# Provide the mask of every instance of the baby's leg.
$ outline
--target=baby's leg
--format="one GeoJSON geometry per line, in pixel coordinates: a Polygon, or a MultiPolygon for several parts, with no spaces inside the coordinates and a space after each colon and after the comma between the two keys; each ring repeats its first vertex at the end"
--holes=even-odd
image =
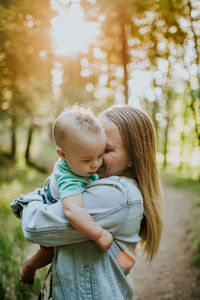
{"type": "Polygon", "coordinates": [[[42,245],[39,250],[32,255],[27,257],[24,262],[22,271],[21,276],[21,281],[26,284],[31,284],[31,286],[34,282],[34,279],[36,270],[45,266],[52,262],[53,256],[53,248],[42,247],[42,245]]]}
{"type": "Polygon", "coordinates": [[[32,263],[32,256],[29,256],[24,260],[23,267],[21,275],[21,282],[25,283],[23,284],[28,284],[32,285],[34,283],[34,279],[36,270],[35,266],[32,263]]]}

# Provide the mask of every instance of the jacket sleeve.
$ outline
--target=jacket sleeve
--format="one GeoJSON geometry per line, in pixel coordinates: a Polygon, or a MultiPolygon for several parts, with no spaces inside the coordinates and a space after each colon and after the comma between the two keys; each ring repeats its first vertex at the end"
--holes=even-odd
{"type": "MultiPolygon", "coordinates": [[[[61,201],[51,205],[45,204],[39,201],[31,201],[30,203],[24,204],[23,211],[21,215],[21,222],[24,235],[26,239],[32,242],[48,246],[57,246],[77,243],[89,240],[89,237],[84,236],[73,228],[65,216],[63,210],[61,201]]],[[[124,186],[117,180],[102,179],[88,185],[83,194],[84,207],[91,215],[96,223],[108,230],[113,234],[117,231],[120,226],[126,222],[128,201],[127,192],[124,186]]]]}

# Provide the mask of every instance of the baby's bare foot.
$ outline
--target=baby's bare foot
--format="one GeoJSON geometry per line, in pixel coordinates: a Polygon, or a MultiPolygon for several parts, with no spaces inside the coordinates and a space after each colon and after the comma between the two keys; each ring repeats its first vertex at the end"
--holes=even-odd
{"type": "Polygon", "coordinates": [[[113,241],[113,238],[112,234],[107,231],[108,230],[103,229],[101,234],[99,238],[96,241],[96,242],[101,249],[105,252],[109,249],[113,241]]]}
{"type": "Polygon", "coordinates": [[[22,271],[21,276],[21,282],[25,283],[23,284],[28,284],[33,285],[34,283],[34,279],[36,270],[34,266],[31,263],[31,258],[30,256],[26,258],[24,262],[22,271]]]}
{"type": "Polygon", "coordinates": [[[120,267],[125,268],[132,268],[136,263],[136,253],[133,252],[133,253],[126,251],[121,251],[116,258],[116,260],[120,267]]]}

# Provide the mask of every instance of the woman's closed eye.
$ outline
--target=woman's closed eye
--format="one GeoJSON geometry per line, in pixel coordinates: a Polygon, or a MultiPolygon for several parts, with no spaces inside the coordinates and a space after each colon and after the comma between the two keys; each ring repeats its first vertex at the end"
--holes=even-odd
{"type": "Polygon", "coordinates": [[[112,151],[113,149],[111,145],[107,144],[105,148],[104,153],[108,153],[112,151]]]}
{"type": "Polygon", "coordinates": [[[104,153],[108,153],[112,151],[112,149],[110,148],[106,148],[104,152],[104,153]]]}

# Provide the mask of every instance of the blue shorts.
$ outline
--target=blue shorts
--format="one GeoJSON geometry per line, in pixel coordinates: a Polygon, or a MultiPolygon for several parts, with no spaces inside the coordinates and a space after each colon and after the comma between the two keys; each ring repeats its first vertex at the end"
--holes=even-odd
{"type": "Polygon", "coordinates": [[[53,204],[57,202],[57,200],[52,197],[50,190],[49,183],[48,185],[44,187],[44,193],[45,199],[44,201],[48,204],[53,204]]]}

